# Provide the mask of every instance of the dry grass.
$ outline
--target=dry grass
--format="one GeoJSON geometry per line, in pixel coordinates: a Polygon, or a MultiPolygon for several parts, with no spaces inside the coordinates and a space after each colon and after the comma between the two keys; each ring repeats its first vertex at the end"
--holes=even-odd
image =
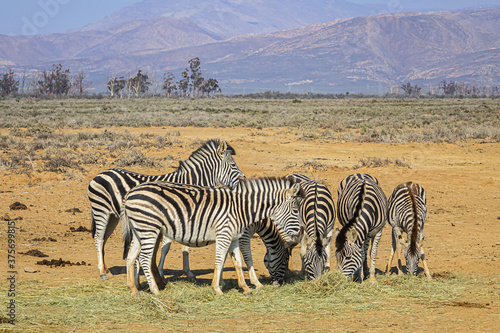
{"type": "MultiPolygon", "coordinates": [[[[330,314],[348,316],[350,312],[372,309],[386,310],[395,308],[402,302],[414,302],[434,307],[455,306],[464,302],[460,298],[464,290],[477,289],[490,283],[449,273],[442,277],[436,275],[433,281],[428,281],[425,277],[397,276],[377,275],[378,283],[356,283],[346,279],[339,272],[330,272],[317,280],[305,282],[297,278],[296,273],[289,274],[288,279],[292,281],[281,287],[266,285],[261,290],[254,290],[252,297],[241,295],[234,280],[229,280],[222,297],[217,297],[212,291],[209,285],[198,285],[181,280],[168,283],[165,289],[157,296],[142,292],[137,296],[132,296],[122,281],[78,281],[50,287],[43,286],[40,280],[20,281],[17,287],[19,294],[17,298],[18,308],[16,329],[27,331],[39,331],[52,327],[86,329],[103,329],[118,323],[127,323],[127,325],[153,325],[162,323],[163,327],[174,327],[188,320],[198,322],[199,327],[191,327],[191,329],[202,329],[204,320],[231,320],[244,318],[250,313],[254,316],[264,316],[269,313],[278,314],[330,314]]],[[[3,292],[1,296],[2,304],[6,302],[6,296],[3,292]]],[[[269,282],[263,277],[262,282],[269,282]]]]}

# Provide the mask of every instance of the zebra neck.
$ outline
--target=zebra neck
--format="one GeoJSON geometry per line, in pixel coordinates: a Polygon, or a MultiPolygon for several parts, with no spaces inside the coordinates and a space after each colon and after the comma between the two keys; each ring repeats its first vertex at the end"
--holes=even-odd
{"type": "Polygon", "coordinates": [[[239,220],[248,225],[258,222],[271,216],[272,212],[272,208],[276,206],[276,200],[273,199],[270,193],[265,194],[251,193],[254,191],[244,190],[238,192],[233,198],[233,202],[232,204],[233,208],[237,213],[239,220]]]}
{"type": "Polygon", "coordinates": [[[213,172],[208,173],[205,169],[202,168],[198,171],[193,164],[192,166],[191,163],[184,163],[178,170],[168,174],[164,175],[158,180],[163,181],[188,184],[193,184],[201,186],[209,186],[214,185],[215,181],[214,179],[213,172]],[[203,173],[199,171],[203,169],[203,173]]]}

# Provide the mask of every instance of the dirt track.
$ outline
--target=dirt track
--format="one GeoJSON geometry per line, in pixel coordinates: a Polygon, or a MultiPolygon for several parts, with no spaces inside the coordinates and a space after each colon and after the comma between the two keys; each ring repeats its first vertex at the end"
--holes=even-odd
{"type": "MultiPolygon", "coordinates": [[[[424,232],[426,239],[426,253],[431,273],[458,272],[484,279],[496,281],[489,298],[476,295],[473,290],[466,291],[464,301],[485,306],[473,307],[455,306],[427,314],[425,318],[417,319],[418,327],[430,331],[455,331],[462,328],[469,331],[495,331],[499,326],[499,294],[498,275],[500,252],[500,144],[477,141],[458,144],[389,144],[367,143],[335,143],[325,140],[298,141],[294,131],[289,129],[205,128],[175,128],[180,134],[181,144],[159,150],[154,148],[144,154],[157,157],[169,154],[183,160],[204,141],[211,138],[224,138],[236,149],[235,161],[248,177],[303,173],[328,185],[335,199],[338,183],[347,175],[357,172],[369,173],[377,177],[388,198],[396,185],[411,180],[423,186],[427,192],[428,214],[424,232]],[[404,160],[411,168],[389,164],[382,167],[353,169],[360,159],[374,157],[404,160]]],[[[59,282],[74,274],[84,278],[99,279],[95,249],[90,233],[69,230],[82,226],[90,229],[90,209],[87,197],[87,187],[91,179],[105,169],[93,167],[67,181],[65,174],[46,173],[18,174],[8,171],[0,171],[1,216],[8,214],[10,218],[23,217],[15,223],[20,227],[17,242],[17,252],[37,249],[49,255],[49,260],[61,258],[75,263],[84,261],[91,264],[56,269],[35,264],[43,258],[18,255],[19,279],[39,279],[48,284],[59,282]],[[9,210],[9,205],[17,201],[26,205],[28,210],[9,210]],[[25,273],[24,268],[40,271],[36,273],[25,273]]],[[[201,279],[211,279],[214,251],[213,246],[191,250],[191,268],[201,279]]],[[[124,284],[122,252],[122,242],[116,230],[106,247],[107,264],[124,284]]],[[[384,270],[390,251],[390,228],[387,224],[379,248],[376,268],[384,270]]],[[[257,274],[268,275],[262,261],[265,250],[259,239],[255,239],[252,245],[257,274]]],[[[180,246],[175,244],[167,260],[167,266],[172,273],[180,273],[182,266],[180,246]]],[[[369,315],[385,323],[394,320],[404,323],[404,313],[387,313],[369,310],[369,315]]],[[[335,322],[338,328],[357,330],[364,329],[367,322],[339,319],[335,322]]],[[[164,134],[166,128],[129,128],[130,132],[164,134]]],[[[173,170],[137,169],[133,171],[150,174],[167,173],[173,170]]],[[[1,238],[5,239],[6,221],[1,221],[1,238]]],[[[0,268],[6,272],[6,259],[1,259],[0,268]]],[[[297,251],[293,265],[299,267],[297,251]]],[[[235,272],[229,271],[225,276],[230,277],[235,272]]],[[[416,312],[426,312],[417,306],[416,312]]],[[[389,326],[380,324],[379,328],[389,326]]]]}

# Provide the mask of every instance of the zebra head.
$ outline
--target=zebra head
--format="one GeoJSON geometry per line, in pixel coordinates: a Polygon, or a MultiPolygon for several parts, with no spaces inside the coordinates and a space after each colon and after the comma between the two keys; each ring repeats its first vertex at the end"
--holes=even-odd
{"type": "Polygon", "coordinates": [[[404,254],[406,261],[406,266],[408,275],[409,274],[417,275],[418,264],[421,256],[421,248],[423,245],[425,237],[422,238],[422,239],[412,246],[412,244],[406,240],[402,239],[402,237],[400,234],[399,239],[400,243],[404,246],[404,254]]]}
{"type": "Polygon", "coordinates": [[[364,257],[365,257],[364,248],[361,243],[356,242],[357,236],[356,228],[352,227],[345,232],[342,230],[338,231],[336,242],[336,250],[337,268],[347,277],[353,277],[356,272],[362,268],[364,257]]]}
{"type": "Polygon", "coordinates": [[[299,209],[299,204],[302,197],[301,189],[299,184],[295,183],[292,187],[286,190],[284,200],[276,204],[271,214],[271,218],[278,228],[282,228],[283,232],[294,242],[298,243],[302,224],[302,218],[299,209]]]}
{"type": "Polygon", "coordinates": [[[232,156],[236,154],[234,149],[223,140],[219,140],[219,145],[216,150],[216,154],[215,161],[213,165],[213,171],[216,177],[215,182],[233,188],[237,185],[240,180],[245,179],[243,172],[239,168],[233,158],[232,156]]]}
{"type": "Polygon", "coordinates": [[[306,248],[306,252],[303,258],[303,261],[307,278],[312,279],[318,278],[323,274],[325,267],[327,259],[327,253],[320,239],[308,242],[306,248]]]}

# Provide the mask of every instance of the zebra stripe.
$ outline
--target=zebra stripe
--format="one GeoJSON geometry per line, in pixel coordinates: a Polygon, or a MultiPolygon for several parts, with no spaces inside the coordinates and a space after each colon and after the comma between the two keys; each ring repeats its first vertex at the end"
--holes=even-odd
{"type": "Polygon", "coordinates": [[[370,250],[371,263],[369,271],[371,281],[375,281],[375,262],[378,244],[382,235],[383,228],[386,222],[387,206],[387,199],[376,178],[370,175],[364,174],[355,174],[345,178],[340,184],[338,190],[338,202],[337,206],[339,222],[343,226],[339,231],[337,227],[336,250],[337,266],[343,273],[346,277],[352,277],[359,270],[361,283],[368,270],[367,257],[368,248],[371,240],[371,252],[370,250]]]}
{"type": "MultiPolygon", "coordinates": [[[[304,222],[304,231],[301,235],[301,249],[302,271],[303,275],[311,279],[317,278],[326,270],[330,270],[330,246],[333,235],[333,228],[335,220],[335,211],[334,202],[330,192],[326,186],[303,175],[293,174],[287,176],[300,184],[304,192],[304,199],[300,205],[301,216],[304,222]]],[[[250,246],[250,237],[257,232],[268,249],[264,258],[264,263],[270,274],[274,284],[283,283],[289,260],[289,250],[298,243],[292,243],[268,221],[261,221],[244,233],[240,241],[243,256],[249,270],[250,280],[258,282],[254,269],[250,246]]]]}
{"type": "Polygon", "coordinates": [[[253,180],[241,181],[234,189],[201,187],[162,182],[148,183],[135,187],[125,196],[122,213],[125,248],[124,255],[128,251],[133,237],[133,242],[127,257],[127,271],[128,285],[133,293],[137,292],[133,275],[133,265],[138,255],[152,293],[159,294],[158,286],[151,273],[151,266],[156,242],[160,232],[181,244],[200,247],[216,242],[216,260],[212,287],[218,295],[222,294],[219,284],[226,255],[230,251],[238,276],[238,282],[245,294],[251,294],[242,273],[239,239],[246,228],[251,224],[266,218],[271,218],[293,239],[299,236],[301,220],[298,208],[298,199],[301,195],[300,186],[290,179],[264,178],[253,180]]]}
{"type": "Polygon", "coordinates": [[[430,280],[431,276],[425,258],[423,246],[424,239],[423,234],[423,230],[427,211],[425,190],[419,185],[410,181],[403,184],[398,185],[394,190],[388,201],[388,221],[392,228],[392,232],[391,253],[387,267],[386,272],[391,268],[394,252],[398,252],[398,275],[402,273],[401,262],[401,253],[404,250],[407,272],[416,275],[419,261],[422,258],[425,274],[430,280]],[[404,231],[407,235],[406,241],[401,237],[404,231]],[[401,252],[397,251],[400,244],[401,246],[401,252]]]}
{"type": "MultiPolygon", "coordinates": [[[[104,261],[104,248],[108,239],[118,224],[123,198],[130,189],[142,183],[153,181],[166,181],[207,186],[214,186],[220,183],[226,185],[234,187],[240,179],[244,176],[232,157],[235,153],[234,149],[223,140],[210,140],[193,152],[187,160],[179,162],[179,168],[174,172],[162,175],[145,175],[121,169],[109,169],[97,175],[90,183],[88,189],[88,196],[91,204],[92,222],[92,233],[97,251],[99,272],[102,279],[108,279],[107,274],[111,274],[104,261]]],[[[188,276],[195,277],[189,269],[188,260],[189,247],[183,248],[184,256],[184,270],[188,276]]],[[[162,250],[162,260],[170,246],[170,240],[164,239],[162,250]]],[[[160,273],[163,277],[163,261],[160,259],[160,273]]]]}

